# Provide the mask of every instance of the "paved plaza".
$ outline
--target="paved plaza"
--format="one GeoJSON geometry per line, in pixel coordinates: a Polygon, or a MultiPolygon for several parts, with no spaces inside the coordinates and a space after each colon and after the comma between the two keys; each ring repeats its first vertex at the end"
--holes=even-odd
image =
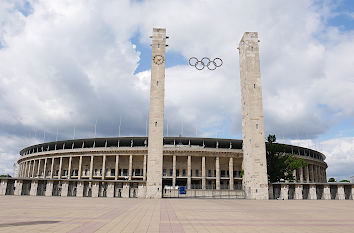
{"type": "Polygon", "coordinates": [[[318,200],[311,201],[307,200],[299,201],[295,200],[283,201],[272,200],[268,201],[204,199],[131,199],[58,197],[0,196],[0,232],[254,232],[303,232],[332,232],[354,232],[354,201],[318,200]]]}

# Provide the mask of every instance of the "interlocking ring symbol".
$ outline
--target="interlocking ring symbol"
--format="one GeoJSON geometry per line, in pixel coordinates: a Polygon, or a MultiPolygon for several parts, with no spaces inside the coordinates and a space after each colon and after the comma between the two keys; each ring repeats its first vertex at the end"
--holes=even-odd
{"type": "Polygon", "coordinates": [[[214,58],[213,60],[209,60],[211,59],[207,57],[204,57],[200,60],[199,60],[195,57],[191,57],[189,60],[189,64],[190,66],[194,66],[197,70],[202,70],[206,67],[210,70],[214,70],[218,67],[220,67],[223,63],[222,59],[218,58],[214,58]]]}

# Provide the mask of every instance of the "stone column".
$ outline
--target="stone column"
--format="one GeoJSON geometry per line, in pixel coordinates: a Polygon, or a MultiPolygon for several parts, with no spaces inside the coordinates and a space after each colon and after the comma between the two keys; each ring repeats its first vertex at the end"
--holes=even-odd
{"type": "Polygon", "coordinates": [[[51,168],[50,179],[53,179],[54,169],[55,158],[53,157],[52,156],[51,168]]]}
{"type": "Polygon", "coordinates": [[[27,176],[28,162],[25,162],[24,167],[23,176],[21,177],[27,177],[27,176]]]}
{"type": "Polygon", "coordinates": [[[145,198],[146,194],[146,186],[142,184],[139,184],[138,189],[138,196],[136,197],[141,198],[145,198]]]}
{"type": "Polygon", "coordinates": [[[72,156],[69,157],[68,172],[67,179],[70,179],[71,178],[71,174],[72,162],[72,156]]]}
{"type": "Polygon", "coordinates": [[[61,155],[59,165],[58,179],[61,179],[62,165],[63,161],[63,157],[61,155]]]}
{"type": "Polygon", "coordinates": [[[31,176],[33,179],[34,175],[35,169],[36,160],[33,160],[32,172],[31,176]]]}
{"type": "Polygon", "coordinates": [[[310,172],[311,182],[314,183],[315,182],[314,179],[314,172],[313,165],[312,164],[308,165],[310,166],[310,172]]]}
{"type": "Polygon", "coordinates": [[[268,188],[269,199],[274,199],[273,187],[271,183],[270,185],[269,183],[268,188]]]}
{"type": "Polygon", "coordinates": [[[78,176],[79,181],[80,180],[82,175],[82,161],[83,157],[81,156],[79,157],[79,161],[78,176]]]}
{"type": "Polygon", "coordinates": [[[41,159],[39,159],[38,162],[37,173],[37,177],[40,177],[40,169],[41,163],[41,159]]]}
{"type": "Polygon", "coordinates": [[[233,169],[233,157],[230,157],[229,160],[229,182],[230,186],[229,184],[229,189],[232,190],[234,189],[234,184],[233,169]]]}
{"type": "Polygon", "coordinates": [[[7,184],[7,180],[0,180],[0,196],[3,195],[7,194],[6,193],[7,184]]]}
{"type": "Polygon", "coordinates": [[[133,155],[130,155],[129,158],[129,165],[128,174],[129,178],[127,179],[131,180],[132,178],[132,169],[133,159],[133,155]]]}
{"type": "Polygon", "coordinates": [[[204,155],[202,158],[202,189],[205,190],[206,188],[206,171],[205,162],[206,158],[204,155]]]}
{"type": "Polygon", "coordinates": [[[62,184],[61,195],[63,197],[67,197],[68,193],[68,188],[69,182],[67,181],[62,181],[62,182],[61,186],[62,184]]]}
{"type": "Polygon", "coordinates": [[[130,190],[129,184],[125,183],[123,185],[121,196],[123,198],[129,198],[129,194],[130,190]]]}
{"type": "Polygon", "coordinates": [[[191,157],[189,154],[187,161],[187,189],[191,189],[191,157]]]}
{"type": "MultiPolygon", "coordinates": [[[[143,168],[143,180],[146,181],[146,170],[147,160],[147,156],[145,153],[144,157],[143,168]]],[[[146,187],[145,188],[146,190],[146,187]]]]}
{"type": "Polygon", "coordinates": [[[45,158],[44,163],[44,169],[43,167],[44,173],[43,178],[46,178],[47,174],[46,173],[47,162],[47,158],[45,158]]]}
{"type": "Polygon", "coordinates": [[[217,156],[215,162],[216,160],[216,190],[220,190],[220,158],[218,157],[217,156]]]}
{"type": "Polygon", "coordinates": [[[92,197],[98,197],[99,191],[99,183],[97,182],[92,182],[92,197]]]}
{"type": "Polygon", "coordinates": [[[304,182],[303,171],[303,167],[302,167],[300,168],[299,169],[299,178],[300,176],[299,182],[302,183],[304,182]]]}
{"type": "Polygon", "coordinates": [[[105,178],[106,172],[106,155],[103,155],[102,161],[103,159],[102,164],[102,180],[106,179],[105,178]]]}
{"type": "Polygon", "coordinates": [[[29,178],[31,177],[31,170],[32,164],[32,160],[28,161],[28,169],[27,173],[28,171],[27,178],[29,178]]]}
{"type": "Polygon", "coordinates": [[[94,157],[95,156],[91,155],[90,166],[90,174],[89,179],[93,179],[93,169],[94,157]]]}
{"type": "Polygon", "coordinates": [[[107,197],[112,198],[114,197],[114,183],[112,182],[108,182],[107,191],[107,197]]]}
{"type": "Polygon", "coordinates": [[[309,190],[309,198],[307,198],[311,200],[315,200],[317,199],[316,192],[316,185],[312,184],[311,183],[309,190]]]}
{"type": "Polygon", "coordinates": [[[352,185],[351,191],[351,195],[350,199],[353,200],[354,200],[354,185],[352,185]]]}
{"type": "Polygon", "coordinates": [[[166,34],[166,29],[160,28],[154,28],[152,38],[152,54],[151,71],[150,94],[149,128],[148,147],[148,165],[146,187],[146,194],[147,198],[162,198],[162,178],[163,156],[163,141],[164,119],[164,103],[165,81],[165,72],[166,34]]]}
{"type": "Polygon", "coordinates": [[[281,189],[280,198],[283,200],[288,200],[288,185],[286,184],[281,184],[281,189]]]}
{"type": "Polygon", "coordinates": [[[172,182],[172,186],[175,187],[176,185],[176,155],[173,155],[173,167],[172,182]]]}
{"type": "Polygon", "coordinates": [[[323,195],[322,199],[327,200],[331,200],[330,187],[329,185],[324,185],[324,188],[323,195]]]}
{"type": "Polygon", "coordinates": [[[344,185],[338,185],[337,196],[337,198],[335,199],[341,200],[345,200],[345,198],[344,185]]]}
{"type": "Polygon", "coordinates": [[[302,200],[303,198],[302,194],[303,186],[304,185],[295,184],[295,194],[294,199],[298,200],[302,200]]]}
{"type": "Polygon", "coordinates": [[[258,32],[245,32],[239,44],[240,79],[241,85],[242,126],[243,146],[243,160],[242,165],[244,169],[243,181],[242,183],[247,199],[269,199],[268,188],[267,163],[266,158],[266,150],[264,140],[264,119],[262,99],[262,89],[260,67],[258,32]]]}
{"type": "Polygon", "coordinates": [[[37,194],[38,181],[37,180],[33,180],[31,184],[30,192],[30,196],[36,196],[37,194]]]}
{"type": "Polygon", "coordinates": [[[19,196],[21,196],[23,181],[21,180],[16,180],[15,183],[15,190],[14,195],[19,196]]]}
{"type": "Polygon", "coordinates": [[[77,190],[76,197],[83,197],[83,192],[84,182],[78,182],[77,185],[77,190]]]}
{"type": "Polygon", "coordinates": [[[115,180],[118,180],[119,164],[119,155],[116,155],[115,164],[115,180]]]}
{"type": "Polygon", "coordinates": [[[45,194],[45,196],[52,196],[53,188],[53,181],[47,181],[46,189],[45,194]]]}
{"type": "Polygon", "coordinates": [[[305,183],[309,183],[309,166],[308,164],[305,168],[305,179],[303,179],[307,182],[305,183]]]}
{"type": "Polygon", "coordinates": [[[294,181],[297,182],[297,179],[296,168],[293,172],[294,181]]]}

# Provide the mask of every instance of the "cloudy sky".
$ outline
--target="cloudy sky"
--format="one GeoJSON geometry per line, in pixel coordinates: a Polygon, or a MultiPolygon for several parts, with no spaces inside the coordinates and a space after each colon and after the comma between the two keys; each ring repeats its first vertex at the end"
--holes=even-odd
{"type": "Polygon", "coordinates": [[[279,141],[313,148],[324,153],[329,167],[327,173],[329,177],[347,178],[354,174],[354,1],[270,0],[266,1],[196,0],[167,1],[163,0],[139,1],[135,0],[95,1],[0,0],[0,174],[13,172],[13,165],[19,156],[18,151],[26,146],[47,141],[67,139],[76,138],[94,137],[94,124],[97,129],[96,137],[117,136],[120,122],[122,136],[145,136],[148,113],[151,56],[150,37],[153,27],[166,27],[169,38],[166,60],[166,106],[165,113],[169,136],[183,135],[208,137],[241,138],[241,121],[238,43],[245,31],[259,31],[266,134],[276,134],[279,141]],[[205,70],[199,72],[188,65],[188,57],[221,57],[225,63],[214,71],[205,70]]]}

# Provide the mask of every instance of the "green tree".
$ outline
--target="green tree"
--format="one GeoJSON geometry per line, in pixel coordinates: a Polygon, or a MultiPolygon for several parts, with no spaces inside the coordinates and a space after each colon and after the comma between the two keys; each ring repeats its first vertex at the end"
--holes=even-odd
{"type": "Polygon", "coordinates": [[[336,182],[335,178],[329,178],[328,182],[336,182]]]}
{"type": "Polygon", "coordinates": [[[267,167],[268,179],[270,183],[278,182],[282,179],[289,181],[293,181],[297,178],[293,176],[293,171],[299,168],[306,166],[307,164],[303,159],[297,158],[292,154],[285,153],[285,146],[280,144],[276,143],[276,135],[269,135],[267,139],[268,143],[266,145],[267,167]]]}
{"type": "Polygon", "coordinates": [[[344,180],[346,179],[339,181],[340,182],[349,182],[350,184],[350,181],[348,180],[344,180]]]}

